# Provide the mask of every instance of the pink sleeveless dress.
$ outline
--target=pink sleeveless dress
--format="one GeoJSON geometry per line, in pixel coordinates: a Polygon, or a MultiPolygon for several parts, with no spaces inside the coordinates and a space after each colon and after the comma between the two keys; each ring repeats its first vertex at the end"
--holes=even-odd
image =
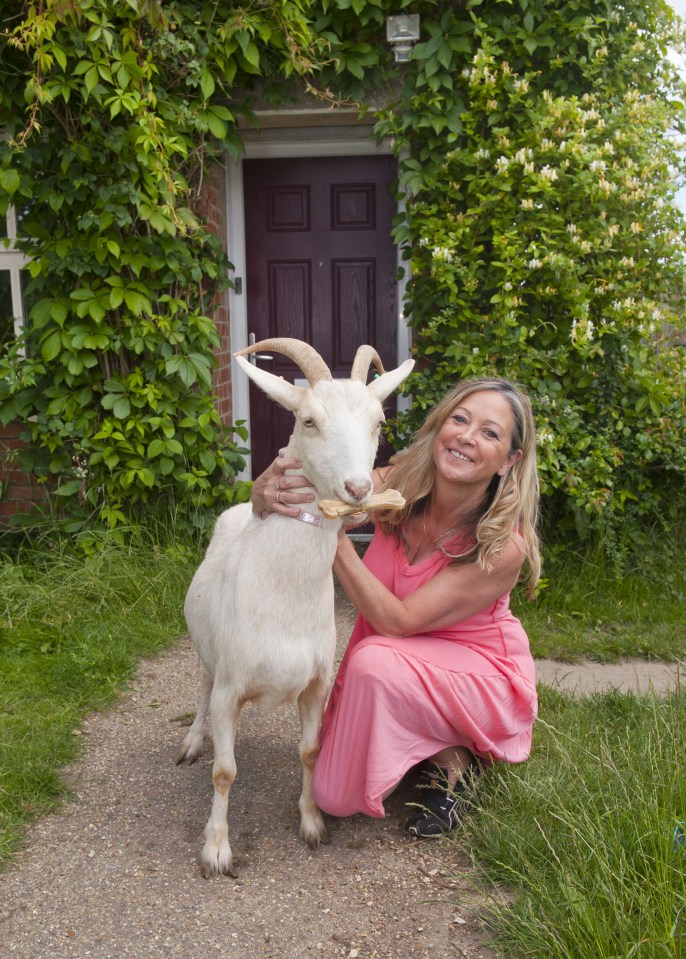
{"type": "MultiPolygon", "coordinates": [[[[527,636],[518,619],[509,610],[509,593],[481,612],[441,630],[400,638],[377,635],[373,627],[359,614],[329,699],[321,732],[321,751],[314,770],[314,798],[322,810],[338,817],[361,813],[377,818],[385,816],[382,797],[398,785],[408,769],[447,746],[462,746],[484,759],[518,763],[528,758],[537,710],[535,668],[527,636]]],[[[451,561],[442,552],[435,552],[416,565],[409,565],[402,545],[378,528],[364,558],[365,566],[401,600],[426,583],[451,561]]]]}

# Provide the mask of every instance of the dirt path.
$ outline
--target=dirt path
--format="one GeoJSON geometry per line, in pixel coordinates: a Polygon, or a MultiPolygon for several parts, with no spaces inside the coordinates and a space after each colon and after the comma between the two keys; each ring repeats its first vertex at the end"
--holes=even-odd
{"type": "MultiPolygon", "coordinates": [[[[357,959],[489,959],[493,957],[478,921],[483,904],[457,843],[415,843],[404,835],[403,789],[388,801],[385,821],[358,817],[332,822],[332,844],[312,854],[298,838],[297,800],[299,789],[297,712],[293,706],[267,712],[251,706],[245,710],[237,744],[238,777],[232,792],[230,831],[240,878],[204,881],[196,863],[211,797],[211,748],[194,767],[176,767],[173,762],[184,734],[181,718],[195,706],[195,655],[186,641],[169,653],[142,666],[119,706],[108,713],[91,717],[85,725],[83,758],[67,772],[75,794],[60,814],[46,816],[32,827],[26,848],[16,866],[0,877],[0,959],[142,959],[148,957],[247,959],[357,959]]],[[[337,614],[340,653],[350,631],[352,609],[340,596],[337,614]]],[[[675,670],[660,669],[660,682],[673,682],[675,670]]],[[[556,677],[553,663],[550,681],[570,684],[556,677]]],[[[627,667],[637,679],[638,666],[627,667]]]]}

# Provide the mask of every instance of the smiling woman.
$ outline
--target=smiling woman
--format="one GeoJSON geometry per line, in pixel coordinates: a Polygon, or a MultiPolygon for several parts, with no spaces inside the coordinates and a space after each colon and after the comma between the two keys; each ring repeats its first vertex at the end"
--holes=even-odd
{"type": "MultiPolygon", "coordinates": [[[[521,449],[511,449],[514,418],[509,402],[500,394],[494,391],[480,391],[465,398],[444,423],[436,438],[434,445],[434,460],[438,478],[449,485],[453,481],[477,484],[474,492],[476,509],[483,499],[483,480],[488,484],[494,475],[502,476],[522,457],[521,449]],[[460,463],[466,464],[466,468],[460,468],[460,463]]],[[[468,504],[463,502],[460,506],[461,511],[468,510],[468,504]]]]}
{"type": "MultiPolygon", "coordinates": [[[[534,665],[525,631],[509,608],[509,593],[528,559],[532,587],[540,569],[536,524],[538,493],[533,420],[528,398],[506,379],[480,379],[461,382],[430,413],[411,446],[375,475],[375,488],[397,488],[407,502],[402,511],[383,513],[363,562],[348,538],[341,535],[333,569],[359,614],[328,704],[313,782],[316,801],[325,812],[342,817],[359,812],[376,817],[385,816],[383,802],[411,768],[423,763],[424,781],[408,821],[408,831],[416,837],[436,837],[459,826],[467,783],[484,764],[494,761],[521,762],[528,757],[537,707],[534,665]]],[[[280,506],[303,501],[304,491],[291,485],[280,506]]]]}

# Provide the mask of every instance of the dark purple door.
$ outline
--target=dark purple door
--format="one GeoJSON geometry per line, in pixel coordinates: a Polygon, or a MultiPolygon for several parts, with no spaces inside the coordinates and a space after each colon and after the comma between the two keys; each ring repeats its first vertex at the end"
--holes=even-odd
{"type": "MultiPolygon", "coordinates": [[[[329,365],[334,376],[348,376],[357,346],[365,342],[375,346],[386,368],[393,368],[397,359],[396,301],[396,250],[390,235],[396,205],[391,191],[396,175],[396,159],[386,156],[333,158],[259,159],[244,161],[244,189],[246,236],[246,283],[248,330],[258,341],[270,337],[293,337],[311,343],[329,365]]],[[[292,431],[293,417],[250,384],[252,475],[257,476],[271,461],[292,431]]],[[[286,357],[273,353],[271,360],[257,359],[258,365],[293,382],[303,375],[286,357]]]]}

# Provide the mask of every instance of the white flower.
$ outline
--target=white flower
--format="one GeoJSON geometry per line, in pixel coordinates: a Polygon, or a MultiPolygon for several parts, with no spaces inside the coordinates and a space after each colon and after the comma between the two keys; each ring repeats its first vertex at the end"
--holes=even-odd
{"type": "Polygon", "coordinates": [[[552,167],[546,164],[540,171],[540,175],[551,182],[558,179],[558,174],[556,170],[552,167]]]}
{"type": "Polygon", "coordinates": [[[510,163],[510,159],[504,156],[500,156],[496,161],[496,167],[499,172],[505,172],[508,168],[510,163]]]}
{"type": "Polygon", "coordinates": [[[543,266],[543,262],[537,258],[532,258],[528,264],[529,269],[539,269],[543,266]]]}

